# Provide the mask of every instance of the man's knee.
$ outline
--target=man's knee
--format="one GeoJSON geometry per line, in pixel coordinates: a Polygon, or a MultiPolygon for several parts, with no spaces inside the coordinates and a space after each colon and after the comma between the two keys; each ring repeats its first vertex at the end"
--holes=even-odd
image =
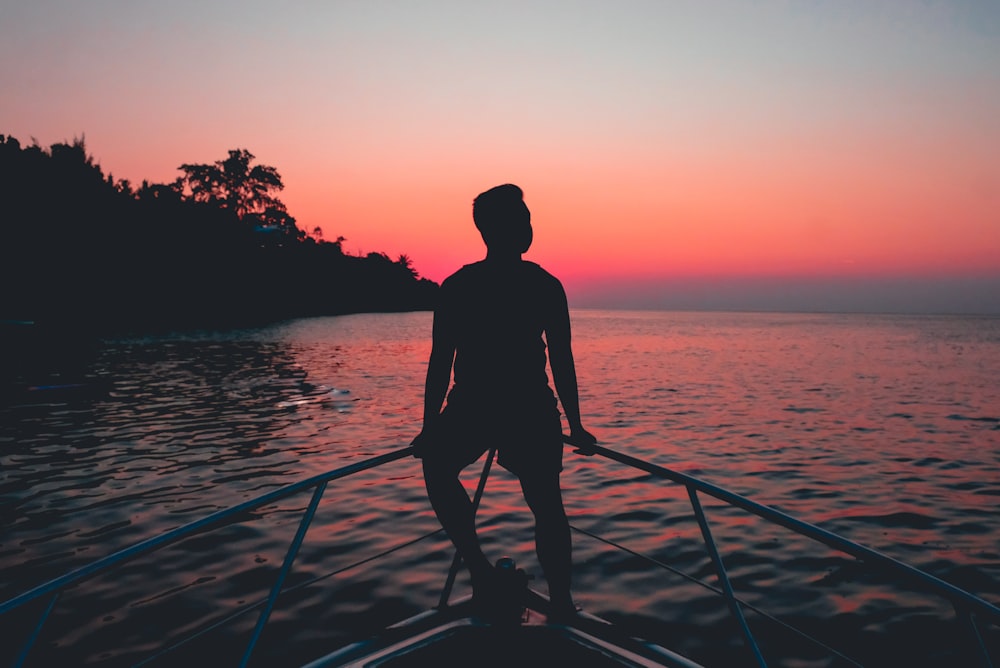
{"type": "Polygon", "coordinates": [[[451,462],[439,457],[426,457],[422,459],[423,473],[425,480],[428,484],[433,484],[440,481],[448,481],[459,477],[460,469],[451,462]]]}
{"type": "Polygon", "coordinates": [[[551,520],[559,520],[565,517],[558,474],[551,476],[522,478],[521,483],[526,502],[538,521],[551,520]]]}

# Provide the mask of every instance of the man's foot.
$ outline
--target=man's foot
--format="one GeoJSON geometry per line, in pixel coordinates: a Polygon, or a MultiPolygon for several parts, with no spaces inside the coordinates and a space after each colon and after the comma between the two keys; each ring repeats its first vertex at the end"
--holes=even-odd
{"type": "Polygon", "coordinates": [[[483,575],[478,577],[474,577],[472,581],[472,586],[473,590],[472,599],[473,608],[478,616],[486,616],[495,605],[499,588],[492,575],[483,575]]]}
{"type": "Polygon", "coordinates": [[[492,623],[520,623],[523,612],[528,576],[522,569],[517,569],[512,560],[505,558],[498,561],[496,568],[490,567],[489,571],[477,571],[473,576],[473,607],[477,615],[492,623]]]}
{"type": "Polygon", "coordinates": [[[481,606],[485,605],[489,605],[496,596],[499,588],[495,569],[487,561],[483,560],[483,562],[470,569],[471,582],[473,591],[473,600],[481,606]]]}
{"type": "Polygon", "coordinates": [[[547,615],[547,620],[551,623],[565,623],[570,621],[578,616],[580,610],[570,597],[562,597],[557,599],[551,599],[547,615]]]}

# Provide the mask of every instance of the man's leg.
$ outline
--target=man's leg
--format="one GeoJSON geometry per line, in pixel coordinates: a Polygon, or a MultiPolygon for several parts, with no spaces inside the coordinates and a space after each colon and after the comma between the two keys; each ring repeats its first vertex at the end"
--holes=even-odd
{"type": "Polygon", "coordinates": [[[473,504],[459,478],[459,472],[452,467],[438,462],[432,462],[426,458],[422,461],[426,488],[430,502],[439,520],[470,572],[472,579],[474,590],[487,586],[493,570],[488,560],[482,551],[475,528],[475,516],[473,504]]]}
{"type": "Polygon", "coordinates": [[[571,576],[571,541],[569,524],[563,505],[558,472],[522,476],[520,482],[525,499],[535,518],[535,534],[537,555],[549,588],[549,596],[555,610],[560,613],[572,613],[575,609],[570,592],[571,576]]]}

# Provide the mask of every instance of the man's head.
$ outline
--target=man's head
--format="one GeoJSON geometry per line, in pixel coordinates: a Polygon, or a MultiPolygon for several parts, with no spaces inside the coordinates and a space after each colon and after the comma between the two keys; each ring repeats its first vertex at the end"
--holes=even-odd
{"type": "Polygon", "coordinates": [[[527,251],[532,242],[533,234],[530,222],[530,212],[524,202],[522,189],[514,185],[506,184],[489,189],[476,197],[473,204],[473,217],[477,228],[480,232],[489,250],[496,252],[521,254],[527,251]]]}

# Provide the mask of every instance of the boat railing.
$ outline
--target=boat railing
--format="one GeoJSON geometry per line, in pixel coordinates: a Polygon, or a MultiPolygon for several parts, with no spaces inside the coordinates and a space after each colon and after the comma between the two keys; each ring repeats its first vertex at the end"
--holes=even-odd
{"type": "MultiPolygon", "coordinates": [[[[977,658],[982,666],[993,666],[990,653],[980,631],[981,621],[1000,628],[1000,608],[960,588],[930,574],[875,550],[861,545],[834,533],[695,477],[594,444],[578,451],[588,455],[598,455],[645,472],[657,478],[671,481],[685,488],[701,532],[703,541],[715,569],[721,591],[732,614],[739,626],[745,643],[759,666],[767,665],[756,639],[743,613],[743,607],[750,607],[737,598],[698,494],[707,495],[853,557],[870,567],[888,574],[896,579],[937,595],[950,602],[958,619],[968,631],[977,658]]],[[[644,555],[633,553],[665,568],[673,569],[644,555]]],[[[825,647],[811,636],[798,632],[804,637],[825,647]]],[[[576,530],[592,535],[574,526],[576,530]]]]}
{"type": "Polygon", "coordinates": [[[246,666],[274,606],[328,484],[333,481],[405,458],[412,454],[412,447],[407,447],[386,454],[370,458],[290,484],[143,541],[109,555],[31,589],[0,604],[0,617],[33,601],[48,598],[38,620],[24,642],[13,666],[18,668],[24,664],[45,623],[55,607],[61,595],[66,589],[144,555],[177,543],[185,538],[222,526],[247,513],[290,496],[312,490],[312,495],[284,557],[242,658],[240,666],[246,666]]]}
{"type": "MultiPolygon", "coordinates": [[[[990,652],[980,632],[980,623],[1000,626],[1000,608],[939,578],[826,530],[692,476],[594,444],[586,449],[583,454],[600,456],[647,473],[659,480],[667,480],[685,487],[707,551],[715,569],[721,593],[740,628],[746,645],[759,666],[767,665],[758,643],[743,612],[744,607],[757,610],[736,596],[722,557],[712,533],[699,495],[709,496],[851,556],[870,566],[950,601],[958,617],[969,631],[982,666],[992,666],[990,652]]],[[[310,501],[305,509],[266,599],[246,607],[239,614],[260,607],[259,615],[239,666],[246,666],[269,619],[277,599],[285,590],[285,582],[326,489],[328,483],[408,457],[413,448],[407,447],[301,480],[135,544],[33,588],[0,604],[0,617],[33,601],[45,601],[43,610],[24,642],[13,666],[22,666],[63,591],[86,580],[116,568],[129,561],[176,543],[191,536],[224,526],[249,512],[295,494],[312,491],[310,501]]],[[[460,562],[456,554],[441,596],[439,606],[447,605],[460,562]]],[[[484,491],[494,453],[490,451],[481,474],[474,500],[477,507],[484,491]]],[[[663,568],[677,572],[671,567],[574,526],[576,530],[642,557],[663,568]]],[[[814,638],[796,630],[802,636],[828,650],[836,652],[814,638]]],[[[397,547],[357,563],[365,563],[391,552],[397,547]]],[[[415,540],[420,540],[442,532],[438,530],[415,540]]]]}

